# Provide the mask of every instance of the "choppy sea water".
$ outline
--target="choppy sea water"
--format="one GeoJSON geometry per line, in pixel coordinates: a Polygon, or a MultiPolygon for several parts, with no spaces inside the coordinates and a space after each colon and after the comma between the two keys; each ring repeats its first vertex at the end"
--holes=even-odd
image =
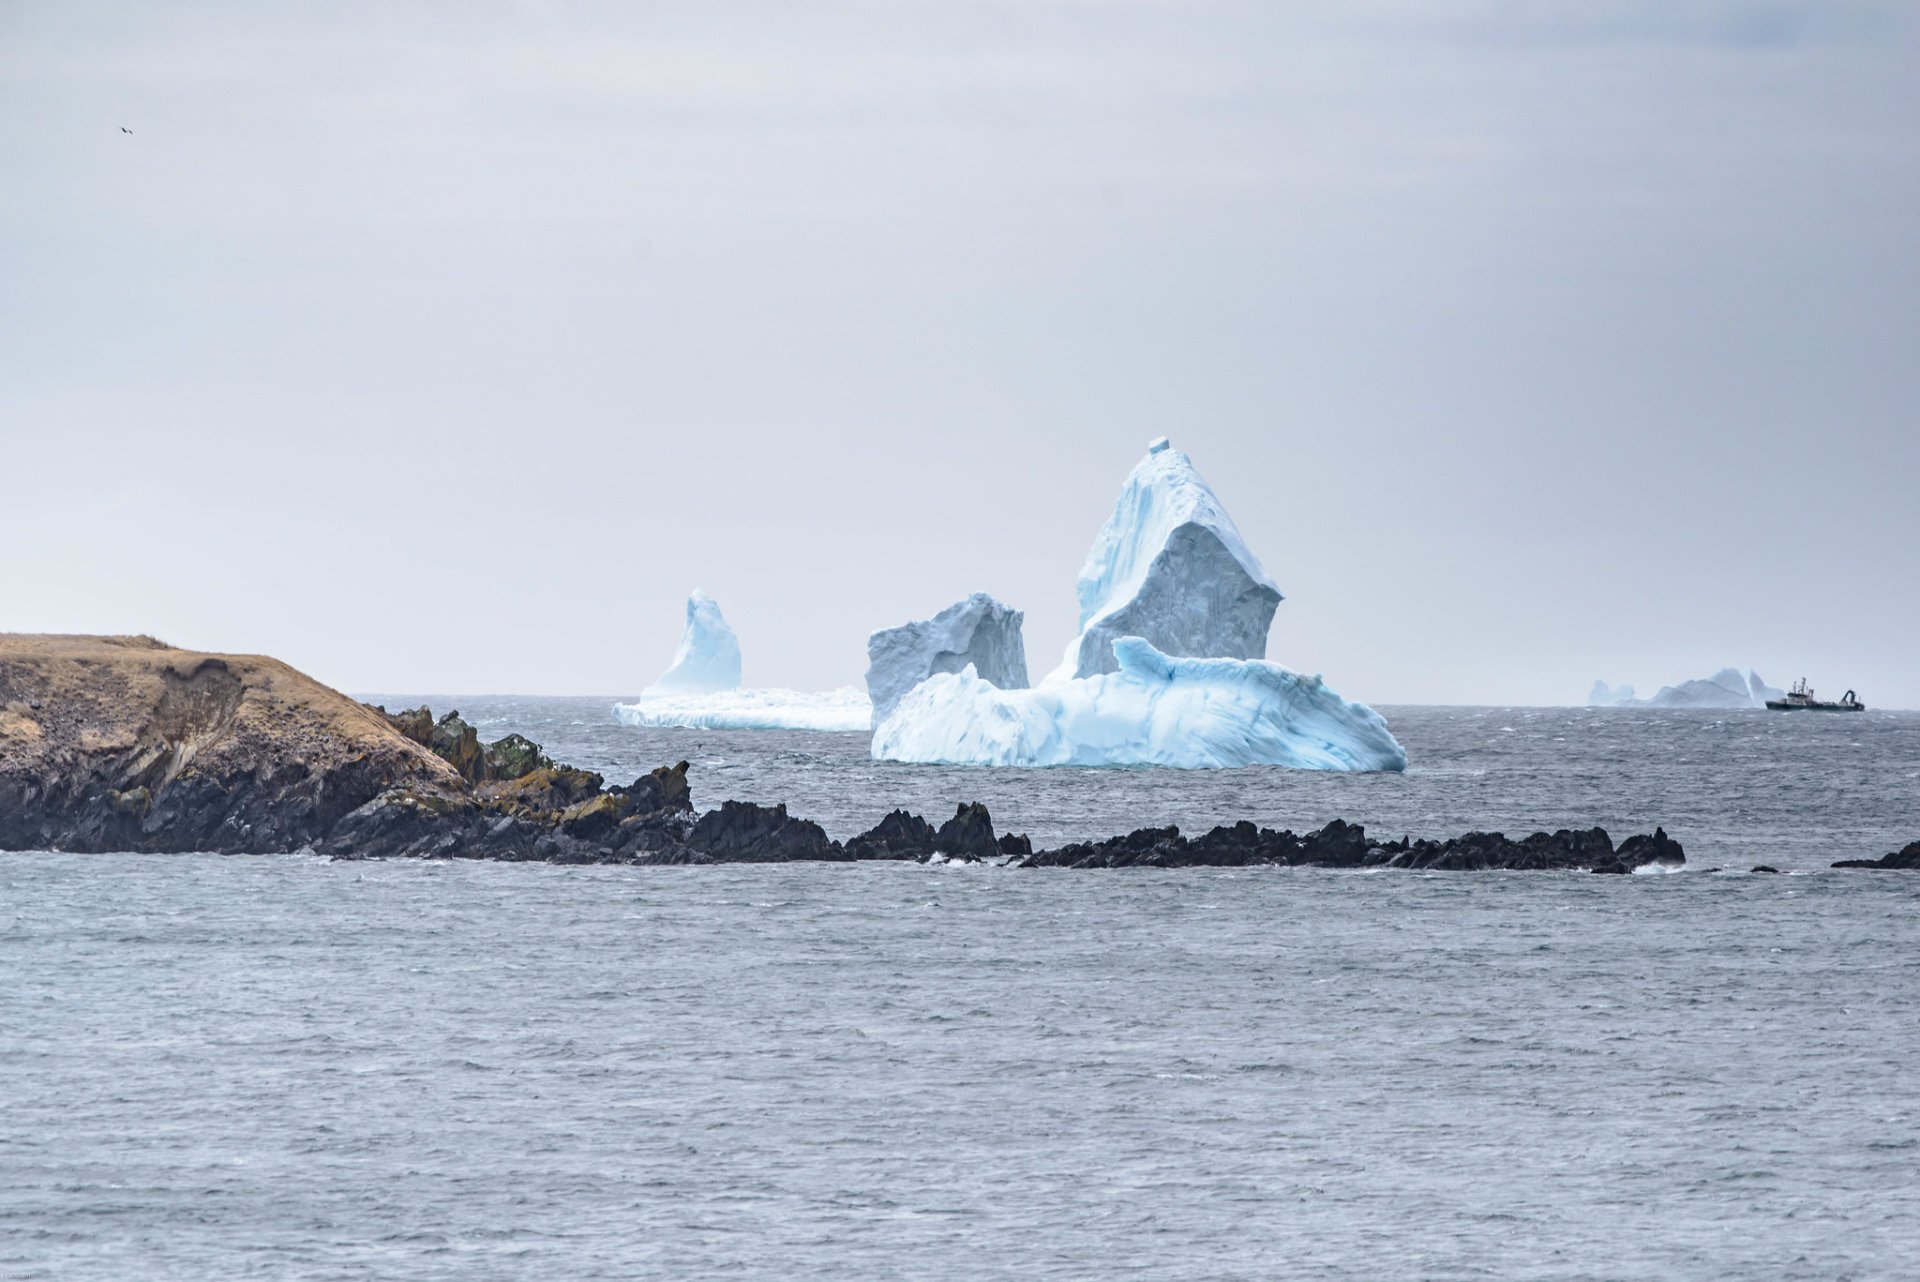
{"type": "MultiPolygon", "coordinates": [[[[334,1278],[1904,1278],[1920,1259],[1919,875],[1359,874],[1276,869],[1101,873],[886,865],[634,869],[27,853],[0,856],[0,1277],[69,1279],[334,1278]]],[[[607,701],[460,701],[488,734],[516,728],[615,778],[677,756],[693,760],[696,799],[783,799],[843,837],[900,802],[932,814],[977,795],[1009,826],[1044,840],[1241,816],[1303,828],[1336,816],[1417,833],[1660,820],[1686,843],[1693,863],[1806,868],[1920,839],[1920,717],[1390,709],[1417,767],[1406,778],[1122,771],[1022,775],[864,764],[856,737],[640,731],[601,723],[607,701]]]]}

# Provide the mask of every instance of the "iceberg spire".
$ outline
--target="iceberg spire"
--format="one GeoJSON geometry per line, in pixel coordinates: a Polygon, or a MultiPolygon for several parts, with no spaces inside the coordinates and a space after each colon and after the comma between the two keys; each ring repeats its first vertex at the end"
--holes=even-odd
{"type": "Polygon", "coordinates": [[[736,689],[740,685],[741,659],[737,638],[725,620],[716,601],[702,590],[694,589],[687,599],[685,625],[670,667],[642,696],[704,694],[736,689]]]}
{"type": "Polygon", "coordinates": [[[1126,636],[1141,637],[1163,654],[1174,657],[1264,659],[1269,626],[1282,594],[1251,551],[1211,489],[1185,454],[1175,450],[1164,435],[1149,443],[1148,452],[1127,478],[1112,514],[1096,536],[1077,583],[1080,630],[1048,682],[1117,671],[1112,642],[1126,636]]]}

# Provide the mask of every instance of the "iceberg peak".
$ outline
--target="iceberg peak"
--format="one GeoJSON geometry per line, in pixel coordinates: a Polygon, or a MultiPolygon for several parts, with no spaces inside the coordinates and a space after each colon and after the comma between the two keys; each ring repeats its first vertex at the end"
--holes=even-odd
{"type": "Polygon", "coordinates": [[[741,675],[741,657],[738,641],[713,597],[696,588],[687,598],[685,623],[679,643],[670,666],[642,696],[707,694],[739,688],[741,675]]]}
{"type": "Polygon", "coordinates": [[[1076,586],[1080,630],[1048,682],[1116,671],[1113,643],[1118,637],[1139,636],[1168,656],[1264,659],[1269,626],[1282,593],[1255,557],[1212,490],[1185,455],[1160,436],[1128,476],[1111,515],[1096,536],[1076,586]]]}
{"type": "Polygon", "coordinates": [[[910,690],[933,674],[968,670],[1000,689],[1024,688],[1029,684],[1022,630],[1023,614],[978,591],[930,619],[872,632],[868,641],[869,667],[865,678],[876,726],[910,690]]]}

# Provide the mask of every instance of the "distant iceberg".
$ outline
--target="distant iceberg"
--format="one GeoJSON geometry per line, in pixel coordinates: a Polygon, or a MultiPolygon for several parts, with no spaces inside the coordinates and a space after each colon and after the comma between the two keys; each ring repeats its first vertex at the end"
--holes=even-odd
{"type": "Polygon", "coordinates": [[[1733,668],[1724,668],[1710,677],[1690,680],[1675,686],[1665,686],[1649,698],[1635,699],[1633,686],[1612,686],[1597,680],[1587,702],[1591,706],[1620,706],[1678,708],[1763,708],[1767,701],[1783,698],[1784,692],[1768,685],[1751,668],[1744,674],[1733,668]]]}
{"type": "Polygon", "coordinates": [[[1164,766],[1198,768],[1268,764],[1310,769],[1361,771],[1406,769],[1406,755],[1375,711],[1263,657],[1271,619],[1281,596],[1189,459],[1160,437],[1128,477],[1115,510],[1097,536],[1078,583],[1081,628],[1059,668],[1035,689],[1007,689],[984,679],[977,668],[929,674],[877,719],[871,750],[877,760],[1007,766],[1164,766]]]}
{"type": "Polygon", "coordinates": [[[1331,691],[1322,681],[1261,660],[1170,658],[1140,638],[1122,637],[1111,643],[1117,671],[1020,690],[1003,690],[980,678],[970,667],[960,674],[935,674],[910,691],[875,731],[871,755],[880,760],[1002,766],[1153,766],[1212,768],[1266,764],[1318,770],[1397,771],[1406,769],[1407,756],[1378,714],[1331,691]]]}
{"type": "Polygon", "coordinates": [[[1603,680],[1596,680],[1589,694],[1587,702],[1588,706],[1620,706],[1630,704],[1634,701],[1635,691],[1632,685],[1611,686],[1603,680]]]}
{"type": "Polygon", "coordinates": [[[957,673],[971,666],[979,677],[1002,689],[1021,689],[1029,685],[1022,629],[1023,614],[985,594],[976,593],[938,613],[934,618],[874,632],[868,639],[869,667],[865,678],[875,726],[886,717],[906,693],[935,673],[957,673]]]}
{"type": "Polygon", "coordinates": [[[644,696],[636,703],[614,704],[613,715],[622,724],[639,727],[667,727],[736,730],[868,731],[873,716],[867,694],[851,686],[824,692],[806,692],[783,689],[743,689],[688,696],[644,696]]]}
{"type": "Polygon", "coordinates": [[[741,684],[741,655],[737,638],[725,620],[715,599],[697,588],[687,598],[685,625],[671,664],[661,677],[643,693],[643,698],[654,695],[687,696],[734,690],[741,684]]]}
{"type": "Polygon", "coordinates": [[[1076,584],[1080,630],[1048,681],[1090,676],[1117,669],[1111,643],[1120,636],[1139,636],[1167,655],[1264,659],[1271,620],[1282,596],[1188,456],[1161,437],[1150,443],[1148,453],[1127,477],[1112,514],[1097,535],[1076,584]]]}
{"type": "Polygon", "coordinates": [[[688,597],[683,632],[669,669],[633,703],[614,704],[613,715],[621,723],[632,726],[756,730],[865,731],[871,726],[871,706],[864,692],[849,686],[826,692],[804,692],[785,689],[740,689],[741,654],[738,640],[712,597],[696,588],[688,597]]]}

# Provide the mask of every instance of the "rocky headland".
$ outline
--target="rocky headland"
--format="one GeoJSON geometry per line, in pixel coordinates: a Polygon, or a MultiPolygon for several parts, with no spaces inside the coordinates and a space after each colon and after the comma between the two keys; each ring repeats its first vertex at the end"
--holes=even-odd
{"type": "MultiPolygon", "coordinates": [[[[536,743],[516,734],[487,743],[454,711],[436,718],[427,707],[393,712],[360,703],[268,657],[187,652],[145,637],[0,635],[0,850],[263,853],[309,850],[343,859],[410,857],[647,864],[905,860],[993,861],[1032,869],[1283,865],[1350,869],[1631,871],[1639,866],[1684,864],[1682,846],[1660,829],[1616,843],[1600,828],[1510,837],[1478,832],[1444,840],[1378,840],[1340,819],[1303,835],[1240,821],[1191,837],[1170,826],[1037,851],[1025,836],[997,833],[985,805],[965,803],[942,824],[896,809],[868,831],[843,842],[785,808],[731,800],[703,813],[695,810],[685,761],[610,786],[599,774],[552,761],[536,743]]],[[[1838,866],[1920,867],[1920,842],[1885,860],[1838,866]]]]}

